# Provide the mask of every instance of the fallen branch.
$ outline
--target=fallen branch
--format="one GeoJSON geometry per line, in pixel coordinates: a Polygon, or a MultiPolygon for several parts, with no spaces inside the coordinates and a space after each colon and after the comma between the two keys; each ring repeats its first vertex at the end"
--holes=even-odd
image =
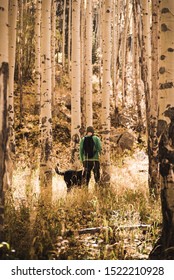
{"type": "Polygon", "coordinates": [[[86,234],[90,234],[101,233],[103,231],[111,229],[114,230],[118,231],[121,230],[128,230],[126,229],[130,230],[137,229],[137,228],[145,230],[149,229],[152,226],[150,225],[143,224],[139,224],[137,225],[132,225],[118,226],[114,226],[113,228],[108,226],[106,227],[101,227],[87,228],[76,231],[68,231],[67,233],[70,237],[70,235],[74,235],[78,234],[79,235],[86,234]]]}

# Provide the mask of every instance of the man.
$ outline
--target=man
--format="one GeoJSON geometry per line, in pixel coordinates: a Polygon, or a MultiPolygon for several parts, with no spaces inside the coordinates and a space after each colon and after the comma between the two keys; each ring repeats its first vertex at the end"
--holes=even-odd
{"type": "Polygon", "coordinates": [[[82,138],[80,144],[80,159],[83,164],[84,170],[83,177],[86,185],[88,185],[91,177],[91,173],[92,169],[94,173],[94,178],[96,183],[99,182],[100,178],[100,165],[99,158],[101,151],[101,142],[99,138],[95,135],[94,134],[94,130],[92,126],[88,126],[87,129],[85,137],[82,138]]]}

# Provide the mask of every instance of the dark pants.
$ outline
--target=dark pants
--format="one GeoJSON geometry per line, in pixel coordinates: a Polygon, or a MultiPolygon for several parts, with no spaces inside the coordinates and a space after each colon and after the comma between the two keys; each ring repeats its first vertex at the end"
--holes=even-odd
{"type": "Polygon", "coordinates": [[[99,182],[100,178],[100,165],[99,161],[84,161],[83,163],[84,171],[83,176],[83,180],[86,185],[88,185],[91,177],[91,172],[93,169],[94,177],[96,183],[99,182]]]}

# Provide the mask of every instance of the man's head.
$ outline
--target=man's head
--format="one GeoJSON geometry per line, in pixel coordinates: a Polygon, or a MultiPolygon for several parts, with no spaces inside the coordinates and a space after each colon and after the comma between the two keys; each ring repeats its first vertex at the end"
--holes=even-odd
{"type": "Polygon", "coordinates": [[[88,126],[87,129],[86,133],[87,131],[87,134],[94,134],[94,128],[92,126],[88,126]]]}

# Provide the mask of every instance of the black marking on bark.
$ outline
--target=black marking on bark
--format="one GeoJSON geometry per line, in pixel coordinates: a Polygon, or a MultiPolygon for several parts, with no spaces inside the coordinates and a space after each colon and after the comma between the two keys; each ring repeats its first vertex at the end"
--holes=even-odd
{"type": "Polygon", "coordinates": [[[78,134],[77,133],[72,136],[72,141],[77,144],[78,143],[80,142],[80,138],[78,134]]]}
{"type": "Polygon", "coordinates": [[[159,72],[160,74],[164,74],[166,71],[165,67],[160,67],[159,72]]]}
{"type": "Polygon", "coordinates": [[[167,26],[167,25],[163,23],[162,25],[161,23],[161,31],[164,32],[171,31],[167,26]]]}
{"type": "Polygon", "coordinates": [[[168,52],[174,52],[174,49],[172,48],[168,48],[168,52]]]}
{"type": "Polygon", "coordinates": [[[161,55],[160,59],[163,60],[165,60],[166,56],[165,55],[161,55]]]}
{"type": "Polygon", "coordinates": [[[174,86],[173,82],[170,82],[166,83],[160,84],[160,89],[168,89],[174,87],[174,86]]]}
{"type": "Polygon", "coordinates": [[[165,7],[165,8],[162,9],[161,12],[163,14],[169,13],[171,11],[169,9],[165,7]]]}
{"type": "Polygon", "coordinates": [[[43,117],[41,121],[42,123],[42,125],[46,123],[47,117],[43,117]]]}

